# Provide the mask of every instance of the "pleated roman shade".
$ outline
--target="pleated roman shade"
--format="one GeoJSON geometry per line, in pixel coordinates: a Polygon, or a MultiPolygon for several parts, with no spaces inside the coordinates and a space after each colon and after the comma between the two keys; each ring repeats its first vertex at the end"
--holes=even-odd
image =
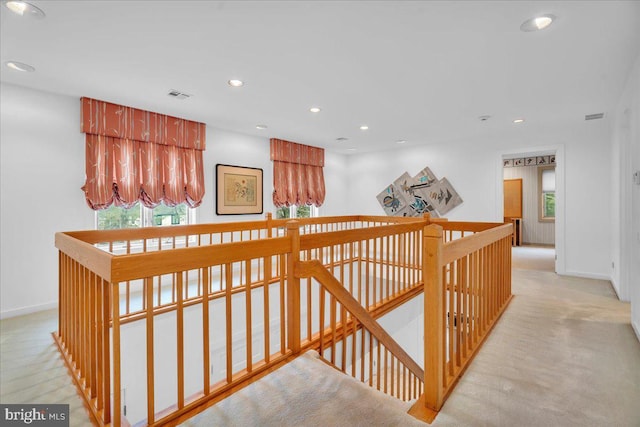
{"type": "Polygon", "coordinates": [[[324,149],[278,139],[270,139],[270,146],[271,157],[274,167],[274,183],[273,202],[276,207],[310,205],[321,206],[325,198],[325,187],[323,171],[324,163],[324,149]]]}
{"type": "Polygon", "coordinates": [[[206,124],[82,97],[81,102],[81,131],[86,134],[86,182],[82,188],[89,206],[95,210],[108,208],[112,203],[129,209],[139,201],[151,209],[162,202],[169,207],[184,203],[193,208],[200,205],[205,192],[204,185],[203,152],[205,146],[206,124]]]}

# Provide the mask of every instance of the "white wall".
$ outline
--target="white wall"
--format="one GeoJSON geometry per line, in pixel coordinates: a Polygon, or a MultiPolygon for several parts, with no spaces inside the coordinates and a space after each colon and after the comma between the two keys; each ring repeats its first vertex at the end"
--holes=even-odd
{"type": "Polygon", "coordinates": [[[84,183],[84,139],[80,131],[79,99],[59,96],[10,85],[2,84],[0,88],[1,98],[0,110],[1,208],[1,253],[0,312],[3,317],[55,307],[58,297],[57,277],[58,271],[58,256],[54,244],[54,233],[63,230],[85,229],[93,227],[93,216],[84,199],[84,195],[80,188],[84,183]]]}
{"type": "MultiPolygon", "coordinates": [[[[81,187],[84,183],[85,169],[84,136],[80,131],[80,103],[78,98],[53,94],[2,83],[0,87],[1,171],[1,246],[0,317],[9,317],[57,306],[58,291],[57,282],[58,273],[57,254],[54,244],[54,234],[59,231],[90,229],[94,228],[94,212],[87,207],[81,187]]],[[[274,212],[271,196],[272,186],[272,166],[269,157],[269,139],[220,130],[207,126],[207,149],[204,154],[206,195],[197,211],[197,221],[201,223],[261,219],[266,215],[243,215],[215,216],[215,164],[220,163],[262,168],[264,172],[264,212],[274,212]]],[[[320,211],[321,215],[339,215],[347,212],[346,168],[346,159],[343,155],[327,152],[325,169],[327,198],[320,211]]]]}
{"type": "MultiPolygon", "coordinates": [[[[472,140],[401,148],[386,152],[368,153],[350,156],[348,164],[351,200],[350,208],[353,213],[384,214],[375,196],[405,171],[413,175],[428,165],[439,178],[446,176],[465,202],[445,215],[450,219],[478,221],[502,221],[502,179],[501,154],[534,151],[541,148],[558,147],[557,170],[559,174],[564,174],[564,181],[558,176],[558,196],[564,195],[564,211],[557,213],[565,216],[566,223],[556,225],[556,233],[564,233],[567,247],[557,246],[558,256],[564,258],[559,273],[605,279],[609,279],[611,258],[609,228],[611,214],[606,205],[611,189],[610,137],[607,120],[579,122],[571,129],[538,128],[533,132],[521,133],[515,129],[507,134],[484,135],[472,140]],[[605,195],[604,203],[601,195],[605,195]]],[[[558,201],[558,209],[562,209],[562,201],[558,201]]]]}
{"type": "MultiPolygon", "coordinates": [[[[263,219],[267,212],[275,213],[272,197],[273,185],[273,167],[270,158],[270,145],[268,137],[259,137],[222,130],[207,126],[207,148],[204,154],[206,195],[197,213],[197,222],[202,223],[252,220],[263,219]],[[264,201],[264,213],[259,215],[216,215],[215,202],[215,167],[217,163],[258,168],[263,169],[264,201]]],[[[342,155],[325,151],[325,165],[324,169],[326,192],[325,202],[320,209],[320,215],[342,215],[346,213],[347,191],[344,184],[346,173],[346,157],[342,155]]],[[[301,143],[305,141],[295,141],[301,143]]]]}
{"type": "Polygon", "coordinates": [[[630,74],[622,97],[614,114],[612,154],[612,186],[611,200],[612,212],[611,233],[612,259],[616,267],[612,273],[612,281],[620,299],[631,301],[632,324],[640,340],[640,185],[634,184],[632,180],[633,173],[640,170],[640,54],[630,74]]]}
{"type": "Polygon", "coordinates": [[[494,193],[495,181],[503,178],[496,176],[494,153],[490,150],[477,149],[470,152],[467,146],[426,145],[428,146],[400,148],[390,151],[372,153],[354,154],[349,157],[348,163],[350,202],[350,213],[385,215],[375,196],[406,171],[413,176],[428,165],[438,178],[446,177],[464,200],[463,204],[455,208],[446,215],[451,219],[463,219],[473,221],[495,219],[493,199],[487,193],[494,193]]]}

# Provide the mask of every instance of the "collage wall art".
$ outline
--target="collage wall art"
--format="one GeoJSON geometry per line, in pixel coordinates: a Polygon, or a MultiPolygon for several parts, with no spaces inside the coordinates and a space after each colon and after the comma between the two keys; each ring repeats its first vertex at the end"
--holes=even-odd
{"type": "Polygon", "coordinates": [[[377,199],[387,215],[392,216],[418,217],[428,212],[435,217],[440,217],[462,203],[463,201],[451,184],[446,178],[438,179],[428,166],[413,177],[406,172],[399,177],[378,194],[377,199]]]}

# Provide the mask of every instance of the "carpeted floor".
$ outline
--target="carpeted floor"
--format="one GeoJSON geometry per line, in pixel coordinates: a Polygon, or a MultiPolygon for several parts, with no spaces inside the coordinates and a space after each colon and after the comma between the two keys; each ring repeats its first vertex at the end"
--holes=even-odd
{"type": "Polygon", "coordinates": [[[516,246],[512,248],[512,265],[514,269],[521,269],[542,271],[555,272],[555,248],[546,246],[528,246],[516,246]]]}

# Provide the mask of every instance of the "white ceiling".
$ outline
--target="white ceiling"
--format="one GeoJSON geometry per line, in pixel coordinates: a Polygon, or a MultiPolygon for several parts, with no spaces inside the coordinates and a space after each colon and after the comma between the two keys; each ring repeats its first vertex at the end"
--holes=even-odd
{"type": "Polygon", "coordinates": [[[1,81],[77,97],[86,96],[204,122],[211,126],[249,134],[281,138],[347,153],[347,148],[356,148],[358,152],[395,148],[396,139],[408,140],[406,145],[450,142],[482,136],[528,134],[542,130],[584,125],[584,114],[613,111],[634,61],[640,51],[640,1],[628,1],[280,1],[33,1],[47,16],[42,20],[18,17],[1,6],[1,60],[26,62],[36,68],[36,73],[21,73],[2,67],[1,81]],[[559,19],[545,31],[527,33],[519,31],[521,22],[540,13],[553,13],[559,19]],[[181,101],[166,96],[171,88],[194,95],[181,101]],[[245,87],[233,89],[226,84],[231,77],[245,80],[245,87]],[[316,104],[324,110],[316,115],[307,110],[316,104]],[[515,126],[512,119],[524,116],[526,123],[515,126]],[[480,115],[492,115],[488,122],[479,122],[480,115]],[[268,130],[256,130],[256,124],[267,124],[268,130]],[[361,124],[369,124],[369,131],[358,130],[361,124]],[[347,137],[350,141],[336,142],[337,137],[347,137]]]}

